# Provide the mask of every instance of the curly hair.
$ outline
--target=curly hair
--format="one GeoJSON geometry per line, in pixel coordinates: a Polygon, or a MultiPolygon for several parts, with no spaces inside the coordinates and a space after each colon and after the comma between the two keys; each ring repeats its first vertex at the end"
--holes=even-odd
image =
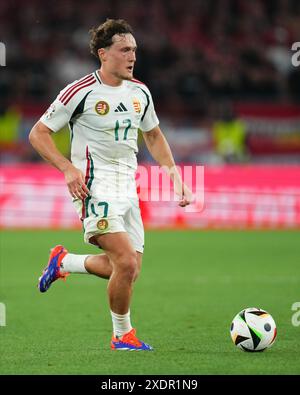
{"type": "Polygon", "coordinates": [[[90,50],[93,55],[98,59],[98,48],[105,48],[109,47],[113,44],[112,37],[116,34],[124,34],[129,33],[133,34],[133,31],[131,27],[125,20],[121,19],[107,19],[104,23],[97,27],[90,30],[89,32],[91,35],[90,46],[90,50]]]}

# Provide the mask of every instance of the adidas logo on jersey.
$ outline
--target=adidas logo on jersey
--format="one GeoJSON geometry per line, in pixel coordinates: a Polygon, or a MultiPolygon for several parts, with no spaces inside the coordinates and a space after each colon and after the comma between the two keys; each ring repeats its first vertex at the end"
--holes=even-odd
{"type": "Polygon", "coordinates": [[[117,108],[116,108],[114,112],[124,112],[128,111],[127,109],[121,101],[120,103],[117,108]]]}

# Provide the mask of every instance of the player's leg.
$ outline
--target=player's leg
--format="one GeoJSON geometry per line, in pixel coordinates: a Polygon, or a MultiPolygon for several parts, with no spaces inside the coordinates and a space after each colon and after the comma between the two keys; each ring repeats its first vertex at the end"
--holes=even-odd
{"type": "MultiPolygon", "coordinates": [[[[103,254],[91,255],[89,255],[86,259],[84,264],[86,269],[89,274],[92,274],[105,279],[109,279],[112,273],[112,263],[108,257],[104,252],[103,254]]],[[[134,281],[136,280],[140,272],[142,263],[142,258],[143,254],[139,252],[137,252],[137,269],[135,274],[134,281]]]]}
{"type": "MultiPolygon", "coordinates": [[[[109,279],[112,273],[112,264],[110,260],[106,254],[102,252],[102,254],[93,255],[89,255],[83,259],[83,263],[85,270],[89,274],[95,275],[101,278],[105,279],[109,279]]],[[[72,254],[72,262],[69,258],[70,254],[62,260],[62,266],[66,272],[71,273],[81,273],[85,271],[80,270],[80,264],[77,268],[75,262],[80,255],[72,254]],[[69,260],[71,261],[69,264],[69,260]]],[[[136,274],[134,280],[137,278],[141,268],[142,260],[142,253],[137,252],[137,269],[136,274]]]]}
{"type": "MultiPolygon", "coordinates": [[[[59,245],[54,247],[51,251],[47,266],[44,270],[42,275],[39,279],[38,287],[41,292],[46,292],[52,283],[53,282],[60,278],[65,279],[66,276],[71,273],[84,274],[92,274],[105,279],[109,279],[111,276],[113,268],[112,263],[106,253],[94,255],[81,255],[69,253],[63,246],[59,245]]],[[[137,269],[135,273],[134,280],[135,281],[141,268],[142,260],[142,254],[137,251],[137,269]]]]}
{"type": "Polygon", "coordinates": [[[132,245],[128,235],[126,232],[118,232],[114,233],[108,233],[94,236],[95,239],[108,256],[112,265],[112,273],[109,280],[108,289],[108,297],[111,310],[118,314],[123,314],[128,313],[131,296],[133,282],[137,274],[138,270],[137,254],[132,245]]]}
{"type": "Polygon", "coordinates": [[[94,236],[101,247],[107,253],[112,265],[112,273],[108,285],[108,294],[109,304],[111,312],[113,324],[113,335],[110,347],[114,350],[152,350],[151,346],[143,342],[136,337],[135,329],[131,327],[130,312],[130,304],[134,282],[139,274],[142,262],[142,253],[137,252],[132,245],[130,238],[126,232],[117,232],[94,236]]]}
{"type": "Polygon", "coordinates": [[[143,253],[142,253],[138,251],[136,251],[137,261],[137,269],[134,277],[134,281],[136,281],[140,273],[142,265],[143,253]]]}
{"type": "Polygon", "coordinates": [[[90,255],[81,255],[69,253],[62,245],[58,245],[51,250],[47,266],[44,270],[41,277],[39,278],[38,287],[41,292],[46,292],[54,281],[58,279],[65,279],[70,273],[85,274],[92,274],[105,279],[109,279],[112,272],[112,266],[110,261],[106,254],[90,255]]]}
{"type": "Polygon", "coordinates": [[[86,259],[84,264],[86,269],[89,274],[95,275],[101,278],[105,279],[109,279],[111,275],[112,271],[112,264],[109,259],[107,255],[104,252],[103,254],[91,255],[89,255],[86,259]]]}
{"type": "Polygon", "coordinates": [[[131,202],[130,209],[126,213],[124,217],[124,225],[127,233],[137,253],[138,267],[136,274],[136,279],[140,272],[142,264],[143,253],[144,249],[144,229],[139,207],[138,200],[137,202],[134,198],[131,202]]]}

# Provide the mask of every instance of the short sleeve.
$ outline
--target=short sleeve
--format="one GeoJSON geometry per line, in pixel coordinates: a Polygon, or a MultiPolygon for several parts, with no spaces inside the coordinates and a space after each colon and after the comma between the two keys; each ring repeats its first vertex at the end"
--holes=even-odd
{"type": "Polygon", "coordinates": [[[96,81],[95,77],[91,74],[82,78],[70,84],[61,91],[55,100],[39,120],[55,133],[60,130],[67,124],[68,124],[77,106],[85,95],[92,89],[92,86],[96,81]]]}
{"type": "Polygon", "coordinates": [[[57,132],[63,128],[70,120],[72,114],[69,108],[60,102],[60,101],[57,97],[40,119],[40,121],[44,124],[51,130],[54,132],[57,132]]]}
{"type": "Polygon", "coordinates": [[[151,130],[159,124],[159,121],[157,116],[155,110],[151,94],[149,90],[143,89],[142,89],[147,98],[147,104],[144,110],[143,116],[142,116],[140,125],[140,129],[144,132],[150,131],[151,130]]]}

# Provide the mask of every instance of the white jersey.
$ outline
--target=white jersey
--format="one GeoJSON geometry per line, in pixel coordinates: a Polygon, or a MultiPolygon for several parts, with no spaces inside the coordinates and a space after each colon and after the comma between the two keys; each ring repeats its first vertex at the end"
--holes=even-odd
{"type": "Polygon", "coordinates": [[[86,176],[86,183],[91,182],[91,178],[96,182],[103,183],[103,180],[110,180],[109,190],[120,188],[120,182],[128,182],[128,178],[133,179],[137,166],[136,155],[138,151],[137,140],[139,129],[145,132],[149,131],[159,124],[155,111],[150,91],[144,84],[136,80],[124,80],[121,86],[114,87],[103,84],[97,71],[70,84],[64,89],[60,93],[40,120],[45,125],[55,133],[68,124],[71,132],[71,160],[75,167],[79,168],[86,176]]]}

